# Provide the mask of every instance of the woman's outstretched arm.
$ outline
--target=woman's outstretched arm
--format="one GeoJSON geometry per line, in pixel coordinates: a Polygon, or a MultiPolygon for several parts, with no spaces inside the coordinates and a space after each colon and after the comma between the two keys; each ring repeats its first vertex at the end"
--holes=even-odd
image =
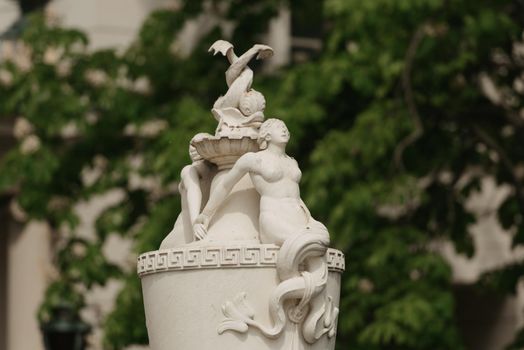
{"type": "Polygon", "coordinates": [[[230,171],[220,179],[220,181],[214,188],[211,193],[208,201],[201,214],[196,219],[194,227],[194,234],[199,239],[203,239],[207,234],[207,230],[209,221],[216,211],[224,201],[234,187],[246,173],[251,171],[256,163],[256,157],[255,153],[248,153],[240,157],[238,160],[230,171]]]}

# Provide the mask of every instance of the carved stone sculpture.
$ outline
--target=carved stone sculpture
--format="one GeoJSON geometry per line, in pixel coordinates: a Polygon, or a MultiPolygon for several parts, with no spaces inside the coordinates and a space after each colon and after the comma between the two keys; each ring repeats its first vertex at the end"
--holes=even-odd
{"type": "Polygon", "coordinates": [[[182,170],[180,187],[182,210],[173,229],[162,243],[160,250],[142,254],[138,261],[138,272],[141,276],[150,344],[153,350],[232,349],[334,350],[340,289],[340,275],[345,269],[343,253],[329,248],[329,233],[324,225],[313,218],[300,196],[299,184],[301,172],[296,161],[285,153],[290,134],[284,122],[273,118],[264,121],[265,100],[262,94],[252,89],[253,72],[247,65],[251,59],[270,57],[274,51],[268,46],[256,45],[241,56],[236,56],[230,43],[219,39],[209,50],[226,56],[231,65],[225,74],[229,90],[215,102],[212,112],[219,124],[214,135],[198,134],[190,141],[190,152],[193,163],[182,170]]]}
{"type": "Polygon", "coordinates": [[[212,112],[218,122],[218,126],[216,132],[217,135],[230,135],[234,133],[249,135],[255,135],[258,128],[264,119],[265,99],[261,93],[251,88],[253,80],[253,72],[247,65],[253,58],[262,59],[273,56],[273,51],[269,46],[256,44],[249,50],[239,57],[237,57],[233,50],[233,45],[226,41],[220,40],[212,45],[209,51],[213,51],[215,54],[219,52],[226,56],[231,65],[226,72],[226,82],[229,88],[225,95],[218,98],[215,103],[212,112]]]}

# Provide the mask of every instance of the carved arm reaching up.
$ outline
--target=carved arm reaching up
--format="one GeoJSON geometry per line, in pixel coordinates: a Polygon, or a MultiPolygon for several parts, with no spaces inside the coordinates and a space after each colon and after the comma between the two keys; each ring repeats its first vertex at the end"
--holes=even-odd
{"type": "Polygon", "coordinates": [[[215,214],[216,211],[225,200],[234,187],[244,175],[251,171],[256,161],[256,155],[253,153],[247,153],[241,156],[229,172],[222,177],[210,194],[210,197],[201,214],[197,217],[193,228],[195,237],[200,240],[204,239],[207,235],[207,231],[211,217],[215,214]]]}

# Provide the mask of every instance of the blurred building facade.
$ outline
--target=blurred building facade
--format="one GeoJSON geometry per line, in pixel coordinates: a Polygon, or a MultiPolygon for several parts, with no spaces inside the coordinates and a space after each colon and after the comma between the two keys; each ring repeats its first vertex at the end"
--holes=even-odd
{"type": "MultiPolygon", "coordinates": [[[[524,252],[517,252],[511,249],[510,236],[502,230],[496,219],[496,209],[507,193],[504,188],[497,188],[493,180],[487,179],[483,182],[482,190],[470,199],[469,208],[478,216],[478,222],[471,229],[476,248],[476,255],[470,259],[456,254],[450,243],[438,242],[437,247],[453,266],[455,281],[457,285],[458,317],[468,347],[475,350],[500,350],[511,341],[516,330],[524,324],[524,287],[515,298],[499,299],[493,296],[476,296],[468,286],[475,282],[482,272],[524,256],[524,252]]],[[[43,350],[40,333],[36,319],[36,313],[47,284],[53,275],[50,232],[44,223],[34,222],[23,225],[16,220],[16,208],[10,207],[11,199],[7,195],[0,198],[0,349],[13,350],[43,350]]],[[[91,49],[127,47],[136,35],[142,23],[151,11],[163,7],[177,8],[177,0],[55,0],[48,3],[47,12],[60,20],[63,25],[81,29],[89,35],[91,49]]],[[[265,42],[275,48],[276,55],[265,68],[271,70],[293,61],[302,61],[319,52],[322,43],[315,28],[322,25],[293,15],[293,8],[282,10],[279,17],[272,22],[265,42]]],[[[99,326],[107,313],[112,309],[115,297],[121,286],[117,281],[103,288],[95,289],[87,297],[88,307],[83,317],[96,328],[91,337],[91,350],[101,349],[102,332],[99,326]]],[[[119,199],[119,192],[108,194],[88,203],[81,203],[78,208],[82,221],[81,234],[88,236],[93,234],[93,223],[101,209],[119,199]]],[[[186,26],[181,34],[180,43],[183,50],[190,51],[194,42],[209,28],[217,22],[212,13],[205,13],[186,26]]],[[[16,2],[9,0],[0,0],[0,34],[8,29],[20,15],[16,2]]],[[[106,249],[123,264],[129,263],[131,242],[110,240],[106,249]]],[[[13,143],[9,122],[0,121],[0,158],[13,143]]],[[[319,1],[308,10],[317,13],[321,10],[319,1]]]]}

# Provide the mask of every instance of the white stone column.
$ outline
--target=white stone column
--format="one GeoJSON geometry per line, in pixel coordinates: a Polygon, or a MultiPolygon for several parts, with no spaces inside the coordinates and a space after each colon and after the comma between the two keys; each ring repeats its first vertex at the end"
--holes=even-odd
{"type": "Polygon", "coordinates": [[[291,11],[286,7],[282,7],[279,12],[278,16],[270,21],[267,36],[266,43],[270,46],[274,48],[274,55],[271,59],[264,62],[266,70],[271,71],[288,64],[290,62],[291,52],[291,11]]]}
{"type": "Polygon", "coordinates": [[[7,302],[7,350],[20,350],[24,349],[43,350],[43,343],[37,318],[37,311],[42,301],[47,284],[47,277],[51,266],[50,237],[50,231],[44,223],[31,222],[23,228],[17,227],[13,224],[8,227],[9,234],[7,252],[7,302]]]}
{"type": "Polygon", "coordinates": [[[15,1],[5,0],[0,0],[0,34],[1,34],[10,27],[19,16],[19,11],[18,6],[15,1]]]}

